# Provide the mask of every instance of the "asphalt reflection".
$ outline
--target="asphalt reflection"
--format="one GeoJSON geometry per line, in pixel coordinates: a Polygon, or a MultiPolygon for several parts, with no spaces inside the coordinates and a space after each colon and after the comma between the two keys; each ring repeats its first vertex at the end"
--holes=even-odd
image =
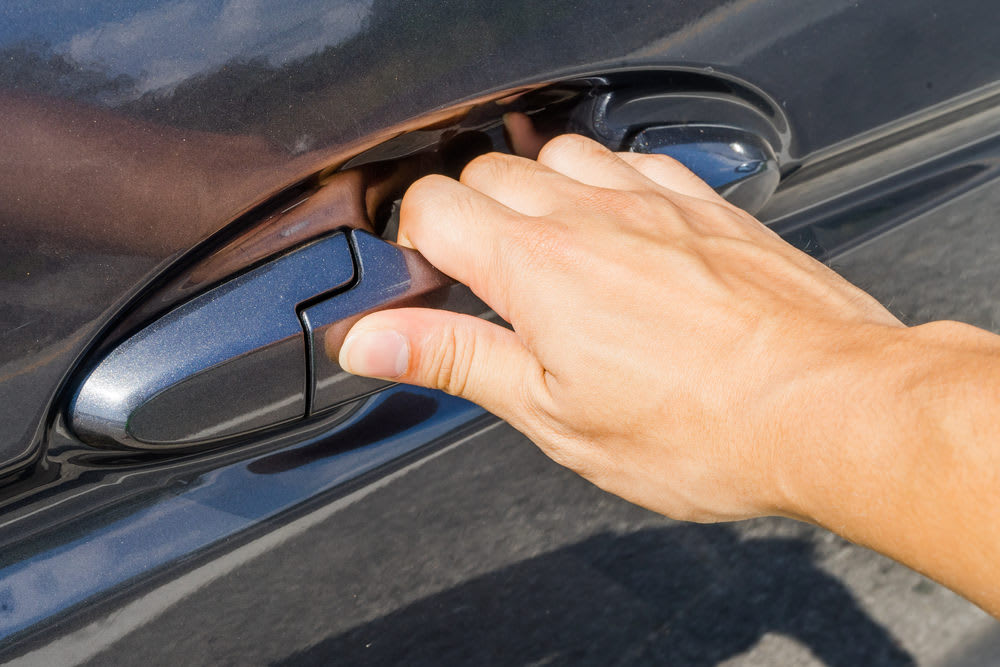
{"type": "Polygon", "coordinates": [[[383,665],[498,664],[657,664],[709,666],[745,652],[770,631],[793,637],[827,665],[912,665],[916,662],[879,623],[864,612],[846,587],[815,564],[813,546],[799,538],[760,538],[743,540],[728,526],[679,525],[620,535],[606,533],[477,578],[321,642],[278,663],[284,665],[375,664],[383,665]]]}

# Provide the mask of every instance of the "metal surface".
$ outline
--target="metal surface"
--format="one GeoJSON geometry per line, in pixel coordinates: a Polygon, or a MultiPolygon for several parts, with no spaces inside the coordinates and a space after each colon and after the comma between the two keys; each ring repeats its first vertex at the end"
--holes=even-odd
{"type": "Polygon", "coordinates": [[[720,122],[711,109],[744,114],[736,125],[765,138],[781,159],[784,181],[760,214],[795,242],[825,259],[910,321],[949,316],[997,329],[995,94],[1000,73],[995,3],[984,0],[885,2],[881,0],[679,0],[640,6],[591,0],[532,2],[345,0],[274,3],[141,1],[126,4],[10,0],[0,11],[0,472],[16,471],[0,490],[0,656],[35,664],[188,664],[375,661],[440,664],[442,654],[477,662],[754,664],[936,664],[947,656],[962,661],[963,643],[996,629],[980,611],[907,570],[818,530],[785,521],[760,521],[719,528],[681,527],[609,497],[553,465],[511,430],[480,432],[482,411],[443,394],[395,388],[322,416],[305,431],[270,431],[232,448],[173,456],[91,450],[66,431],[60,394],[82,359],[238,269],[341,223],[363,228],[376,217],[361,186],[319,189],[333,168],[401,133],[439,123],[432,146],[461,118],[475,127],[473,99],[510,97],[543,83],[623,69],[658,70],[673,83],[620,105],[605,97],[607,122],[644,117],[669,92],[689,116],[648,122],[720,122]],[[458,441],[465,443],[405,467],[408,459],[458,441]]]}
{"type": "MultiPolygon", "coordinates": [[[[344,409],[290,438],[286,433],[260,437],[253,446],[172,460],[168,465],[157,459],[105,460],[98,480],[88,475],[65,479],[48,499],[31,499],[19,510],[7,507],[0,532],[4,545],[0,554],[0,651],[20,632],[27,639],[34,628],[70,611],[91,615],[100,600],[125,599],[147,585],[144,576],[178,567],[186,569],[191,556],[222,544],[236,545],[269,521],[279,525],[291,519],[305,501],[330,502],[343,493],[341,486],[418,450],[444,444],[482,416],[482,410],[461,399],[444,397],[427,390],[396,387],[344,409]],[[84,516],[87,528],[73,527],[84,516]]],[[[86,454],[71,449],[55,457],[66,472],[88,468],[86,454]]]]}
{"type": "Polygon", "coordinates": [[[351,148],[418,114],[491,90],[624,66],[656,66],[700,73],[720,83],[746,80],[780,103],[795,139],[791,157],[804,163],[865,133],[883,131],[907,116],[994,84],[1000,61],[992,30],[996,8],[980,0],[896,2],[718,0],[710,3],[676,0],[637,11],[601,2],[504,3],[502,21],[496,3],[421,3],[355,0],[240,9],[236,3],[174,3],[161,0],[77,5],[16,0],[0,8],[0,108],[5,130],[1,135],[0,219],[4,342],[0,358],[0,458],[6,469],[40,454],[46,420],[66,373],[105,325],[169,260],[220,229],[250,207],[355,150],[351,148]]]}
{"type": "Polygon", "coordinates": [[[163,448],[206,444],[306,416],[306,363],[302,330],[296,315],[296,304],[347,284],[354,278],[354,267],[346,236],[338,233],[274,259],[183,304],[119,345],[87,375],[70,406],[71,428],[80,439],[91,444],[163,448]]]}
{"type": "Polygon", "coordinates": [[[656,126],[644,129],[637,133],[630,142],[630,151],[667,155],[679,161],[705,181],[730,202],[752,213],[758,211],[774,193],[780,179],[778,163],[770,146],[761,138],[743,130],[721,126],[690,124],[673,126],[656,126]]]}

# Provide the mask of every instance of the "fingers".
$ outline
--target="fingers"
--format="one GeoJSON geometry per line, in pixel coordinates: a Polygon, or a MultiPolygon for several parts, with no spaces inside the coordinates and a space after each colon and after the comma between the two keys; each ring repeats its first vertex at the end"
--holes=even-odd
{"type": "Polygon", "coordinates": [[[627,190],[647,188],[654,185],[683,195],[716,202],[724,201],[710,186],[679,162],[665,155],[644,154],[623,152],[615,153],[596,142],[577,135],[563,135],[548,142],[539,153],[538,161],[553,170],[583,183],[597,187],[627,190]]]}
{"type": "Polygon", "coordinates": [[[619,157],[655,184],[673,193],[710,203],[721,204],[729,211],[725,214],[717,212],[713,215],[693,217],[691,222],[705,231],[726,236],[735,236],[741,238],[748,234],[758,237],[762,236],[773,240],[778,238],[776,234],[751,216],[731,205],[709,185],[677,160],[665,155],[633,153],[617,153],[619,157]]]}
{"type": "Polygon", "coordinates": [[[685,195],[711,201],[722,201],[722,197],[709,185],[678,161],[665,155],[648,154],[624,152],[616,155],[647,178],[660,186],[685,195]]]}
{"type": "Polygon", "coordinates": [[[480,156],[469,162],[463,170],[460,179],[461,183],[482,193],[509,208],[526,216],[543,216],[551,214],[560,203],[559,192],[573,185],[567,178],[530,159],[497,153],[489,153],[480,156]]]}
{"type": "Polygon", "coordinates": [[[542,389],[542,370],[538,362],[514,332],[476,317],[432,309],[407,308],[376,312],[363,318],[353,326],[340,350],[338,363],[347,371],[359,375],[394,380],[447,392],[475,402],[518,427],[523,426],[526,403],[533,392],[542,389]]]}
{"type": "Polygon", "coordinates": [[[417,250],[439,270],[470,287],[477,295],[507,320],[506,291],[514,249],[510,238],[519,236],[520,227],[531,224],[529,220],[481,193],[447,177],[432,175],[420,179],[409,188],[402,199],[400,211],[399,243],[417,250]]]}
{"type": "Polygon", "coordinates": [[[597,142],[578,135],[569,134],[556,137],[543,146],[536,161],[552,170],[583,184],[602,188],[626,190],[630,191],[642,188],[648,188],[651,184],[648,179],[622,160],[614,153],[597,142]]]}

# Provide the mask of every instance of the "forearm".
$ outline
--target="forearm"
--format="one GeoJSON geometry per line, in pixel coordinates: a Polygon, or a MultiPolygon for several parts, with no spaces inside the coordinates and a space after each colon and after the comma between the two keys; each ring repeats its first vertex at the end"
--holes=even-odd
{"type": "Polygon", "coordinates": [[[891,333],[886,344],[873,348],[869,371],[855,378],[851,391],[859,394],[850,401],[836,400],[833,392],[826,400],[854,411],[840,414],[841,425],[813,450],[833,449],[818,456],[803,456],[800,480],[811,481],[811,489],[800,496],[800,511],[805,517],[906,564],[970,598],[995,615],[1000,615],[1000,442],[1000,337],[969,326],[951,322],[940,322],[891,333]]]}

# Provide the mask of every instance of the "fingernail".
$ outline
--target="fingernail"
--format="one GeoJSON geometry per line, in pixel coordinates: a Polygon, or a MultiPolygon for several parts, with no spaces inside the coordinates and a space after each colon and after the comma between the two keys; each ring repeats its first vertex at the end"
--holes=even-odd
{"type": "Polygon", "coordinates": [[[339,363],[344,370],[356,375],[392,379],[399,377],[407,370],[409,359],[409,345],[405,337],[395,330],[376,330],[349,335],[342,346],[339,356],[339,363]]]}

